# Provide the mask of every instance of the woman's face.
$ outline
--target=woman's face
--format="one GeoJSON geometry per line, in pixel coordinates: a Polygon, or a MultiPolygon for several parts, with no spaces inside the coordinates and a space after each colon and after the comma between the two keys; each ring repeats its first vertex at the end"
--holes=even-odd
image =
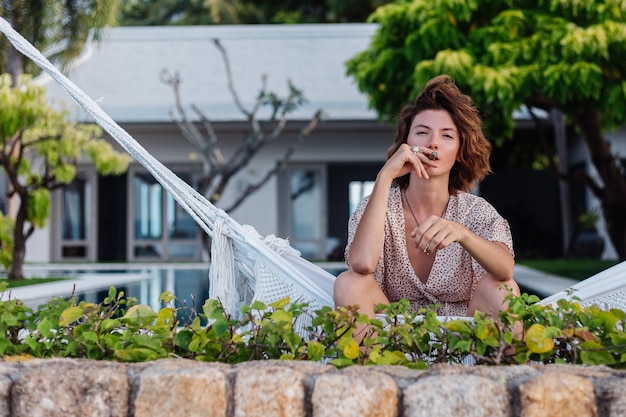
{"type": "Polygon", "coordinates": [[[457,159],[457,157],[460,147],[460,140],[458,131],[449,113],[444,110],[424,110],[417,114],[414,118],[409,131],[407,139],[407,144],[411,146],[419,146],[426,154],[428,150],[437,152],[436,166],[426,168],[430,176],[440,173],[448,173],[452,168],[457,159]]]}

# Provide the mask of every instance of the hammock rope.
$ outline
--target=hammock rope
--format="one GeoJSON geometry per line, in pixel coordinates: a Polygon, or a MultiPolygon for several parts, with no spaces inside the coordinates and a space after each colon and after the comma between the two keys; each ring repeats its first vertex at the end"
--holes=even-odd
{"type": "MultiPolygon", "coordinates": [[[[289,280],[297,285],[291,286],[290,299],[324,305],[333,305],[332,294],[333,275],[298,256],[294,256],[294,250],[286,250],[289,242],[271,235],[262,240],[258,233],[250,226],[242,226],[232,219],[227,213],[211,204],[208,200],[151,155],[127,132],[121,127],[88,96],[62,73],[31,44],[10,26],[3,17],[0,21],[0,29],[18,51],[30,59],[53,78],[76,104],[88,113],[102,129],[118,142],[127,153],[148,170],[161,185],[213,240],[212,252],[216,257],[211,259],[210,276],[218,282],[210,282],[211,295],[219,299],[231,313],[236,313],[234,306],[247,301],[236,290],[233,277],[236,262],[238,272],[249,281],[249,286],[257,296],[264,285],[275,285],[282,281],[289,280]],[[308,277],[302,273],[303,268],[313,275],[308,277]]],[[[264,291],[264,302],[277,301],[264,291]]]]}
{"type": "MultiPolygon", "coordinates": [[[[226,213],[212,204],[204,197],[151,155],[129,134],[113,120],[89,97],[65,76],[33,46],[9,25],[5,18],[0,18],[0,29],[18,51],[29,58],[53,78],[76,104],[90,114],[99,126],[118,142],[127,153],[148,170],[163,187],[212,239],[209,296],[220,300],[228,312],[236,314],[241,304],[259,300],[267,303],[288,297],[294,302],[308,302],[311,307],[333,306],[332,291],[334,275],[301,257],[299,252],[290,246],[288,241],[272,235],[262,238],[252,226],[239,224],[226,213]]],[[[553,304],[563,298],[579,297],[583,305],[594,304],[603,309],[616,308],[626,310],[626,261],[541,301],[544,305],[553,304]]]]}

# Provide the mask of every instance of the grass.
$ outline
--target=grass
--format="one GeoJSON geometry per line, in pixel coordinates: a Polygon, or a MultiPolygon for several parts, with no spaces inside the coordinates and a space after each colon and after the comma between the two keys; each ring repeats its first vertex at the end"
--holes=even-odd
{"type": "Polygon", "coordinates": [[[517,264],[542,271],[547,273],[577,280],[583,280],[592,276],[599,272],[604,271],[620,262],[616,260],[584,259],[521,259],[516,261],[517,264]]]}
{"type": "Polygon", "coordinates": [[[32,285],[40,284],[65,280],[70,279],[66,277],[48,277],[46,278],[28,278],[17,280],[10,280],[6,278],[0,279],[0,283],[7,283],[7,288],[14,288],[32,285]]]}

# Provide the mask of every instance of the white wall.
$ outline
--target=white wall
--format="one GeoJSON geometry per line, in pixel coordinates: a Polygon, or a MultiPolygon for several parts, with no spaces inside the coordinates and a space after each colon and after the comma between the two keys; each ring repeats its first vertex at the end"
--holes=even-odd
{"type": "MultiPolygon", "coordinates": [[[[393,128],[366,120],[357,124],[322,123],[297,149],[291,158],[291,162],[347,162],[384,161],[386,149],[393,143],[393,128]]],[[[278,183],[275,177],[230,214],[239,223],[253,225],[261,235],[278,234],[279,227],[278,198],[278,183]]],[[[194,150],[185,139],[181,138],[176,127],[162,127],[158,128],[138,126],[131,134],[154,156],[167,166],[179,163],[191,163],[194,150]]],[[[273,167],[277,159],[282,156],[296,134],[294,126],[272,144],[263,149],[243,171],[233,179],[219,203],[218,207],[228,207],[243,187],[250,181],[255,181],[273,167]]],[[[218,133],[222,151],[227,159],[240,143],[243,134],[228,127],[226,132],[218,133]]]]}
{"type": "Polygon", "coordinates": [[[26,253],[25,262],[32,263],[46,263],[51,261],[51,255],[50,230],[49,225],[44,228],[36,229],[26,243],[26,253]]]}

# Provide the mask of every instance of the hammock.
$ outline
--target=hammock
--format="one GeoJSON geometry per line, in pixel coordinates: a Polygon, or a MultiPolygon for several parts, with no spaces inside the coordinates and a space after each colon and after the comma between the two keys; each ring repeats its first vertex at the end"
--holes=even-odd
{"type": "MultiPolygon", "coordinates": [[[[153,157],[129,134],[116,123],[90,98],[67,78],[35,48],[9,25],[4,19],[0,19],[0,28],[17,50],[29,58],[59,83],[73,101],[90,114],[101,128],[107,132],[138,162],[144,166],[212,239],[210,272],[209,297],[220,300],[228,313],[237,314],[240,306],[258,300],[268,303],[288,297],[294,302],[307,303],[313,308],[334,305],[332,294],[334,275],[301,257],[299,252],[290,246],[288,241],[272,235],[262,238],[253,227],[239,224],[225,212],[211,204],[208,200],[153,157]]],[[[594,303],[605,308],[618,308],[626,310],[626,285],[621,277],[626,271],[626,263],[621,263],[605,272],[541,301],[544,304],[551,304],[562,298],[570,298],[570,291],[585,303],[594,303]]]]}
{"type": "Polygon", "coordinates": [[[606,310],[614,308],[626,311],[626,262],[622,262],[580,282],[568,288],[541,300],[540,303],[546,305],[555,305],[559,299],[569,299],[573,297],[581,298],[579,302],[583,307],[594,305],[601,309],[606,310]]]}
{"type": "Polygon", "coordinates": [[[30,43],[11,27],[5,19],[0,19],[0,29],[18,51],[29,58],[59,83],[72,100],[93,117],[97,124],[121,145],[127,153],[144,166],[212,239],[209,279],[209,297],[220,300],[227,312],[236,313],[241,304],[258,300],[270,302],[289,297],[292,302],[308,303],[313,308],[333,304],[332,291],[334,276],[320,267],[307,261],[285,240],[272,235],[263,239],[252,226],[241,226],[225,212],[211,204],[208,200],[151,155],[127,132],[115,122],[89,97],[66,77],[30,43]]]}

